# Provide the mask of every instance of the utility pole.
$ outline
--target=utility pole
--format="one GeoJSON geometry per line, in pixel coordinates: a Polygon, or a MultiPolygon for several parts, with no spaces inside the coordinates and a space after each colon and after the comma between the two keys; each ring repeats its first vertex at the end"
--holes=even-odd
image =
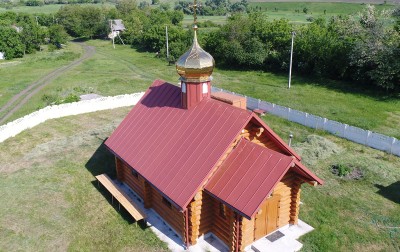
{"type": "Polygon", "coordinates": [[[292,32],[291,48],[290,60],[289,75],[288,86],[289,90],[291,86],[291,82],[292,66],[293,50],[294,41],[294,37],[296,34],[293,30],[292,32]]]}
{"type": "Polygon", "coordinates": [[[166,44],[167,56],[166,54],[167,60],[169,60],[169,51],[168,36],[168,30],[166,25],[166,44]]]}

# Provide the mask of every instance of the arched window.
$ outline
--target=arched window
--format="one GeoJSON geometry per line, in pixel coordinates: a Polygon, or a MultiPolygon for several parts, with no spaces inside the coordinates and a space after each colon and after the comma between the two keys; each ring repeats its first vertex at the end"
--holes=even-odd
{"type": "Polygon", "coordinates": [[[202,89],[202,93],[204,94],[208,93],[208,87],[207,83],[203,83],[202,89]]]}
{"type": "Polygon", "coordinates": [[[182,82],[181,87],[182,93],[186,93],[186,83],[182,82]]]}

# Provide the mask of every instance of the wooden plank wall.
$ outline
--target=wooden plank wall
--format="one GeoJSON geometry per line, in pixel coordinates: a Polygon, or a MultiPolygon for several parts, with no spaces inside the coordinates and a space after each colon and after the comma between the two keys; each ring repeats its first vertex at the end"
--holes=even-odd
{"type": "Polygon", "coordinates": [[[132,168],[130,168],[127,164],[120,160],[120,159],[116,158],[116,164],[117,176],[118,180],[119,180],[125,183],[133,190],[143,199],[144,199],[144,187],[145,181],[143,177],[139,175],[138,174],[138,178],[132,175],[132,168]]]}
{"type": "Polygon", "coordinates": [[[116,159],[117,178],[121,181],[125,183],[143,199],[146,208],[152,207],[181,237],[184,237],[184,226],[185,228],[184,214],[175,207],[173,205],[169,206],[163,202],[163,196],[140,175],[139,174],[137,179],[132,173],[132,169],[126,164],[122,161],[117,158],[116,159]]]}
{"type": "Polygon", "coordinates": [[[206,192],[202,191],[197,193],[195,197],[189,205],[189,240],[192,245],[196,244],[196,239],[202,235],[211,232],[224,242],[230,249],[235,243],[236,230],[235,229],[235,214],[229,207],[225,207],[225,218],[220,213],[220,202],[206,192]]]}
{"type": "Polygon", "coordinates": [[[185,235],[184,231],[185,227],[185,222],[184,213],[179,211],[174,205],[170,207],[163,202],[163,197],[157,190],[152,187],[151,193],[152,197],[152,208],[171,226],[177,233],[180,237],[184,239],[185,235]]]}
{"type": "MultiPolygon", "coordinates": [[[[300,195],[300,191],[301,181],[298,177],[296,173],[292,172],[288,172],[277,185],[273,190],[273,194],[281,194],[281,200],[279,206],[278,228],[282,227],[288,224],[297,224],[299,211],[300,195]]],[[[242,250],[254,241],[254,233],[255,217],[250,220],[243,218],[242,233],[242,240],[240,248],[242,250]]]]}
{"type": "Polygon", "coordinates": [[[260,126],[250,122],[244,129],[241,134],[242,137],[252,142],[276,151],[284,154],[288,154],[278,146],[264,130],[260,135],[260,126]]]}

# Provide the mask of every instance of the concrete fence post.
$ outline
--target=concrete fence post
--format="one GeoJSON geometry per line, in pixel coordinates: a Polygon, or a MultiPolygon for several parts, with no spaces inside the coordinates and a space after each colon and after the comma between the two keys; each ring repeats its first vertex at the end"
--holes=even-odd
{"type": "Polygon", "coordinates": [[[326,125],[328,121],[328,119],[327,118],[323,118],[323,124],[322,129],[326,130],[326,125]]]}
{"type": "Polygon", "coordinates": [[[396,140],[396,139],[397,138],[393,137],[392,136],[391,141],[390,154],[393,154],[393,145],[395,144],[396,140]]]}
{"type": "Polygon", "coordinates": [[[346,138],[346,132],[348,128],[349,125],[348,124],[344,124],[343,132],[342,136],[343,134],[343,138],[346,138]]]}
{"type": "Polygon", "coordinates": [[[287,113],[287,120],[289,120],[291,112],[291,108],[288,108],[287,113]]]}
{"type": "Polygon", "coordinates": [[[365,144],[366,145],[368,146],[368,142],[369,138],[372,133],[372,132],[368,130],[367,133],[366,137],[365,144]]]}
{"type": "Polygon", "coordinates": [[[305,113],[304,125],[307,126],[308,117],[308,113],[305,113]]]}

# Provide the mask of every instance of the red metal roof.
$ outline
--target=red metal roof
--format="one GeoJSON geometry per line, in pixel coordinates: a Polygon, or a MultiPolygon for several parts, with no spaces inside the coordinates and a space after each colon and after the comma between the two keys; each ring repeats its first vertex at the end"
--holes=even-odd
{"type": "Polygon", "coordinates": [[[268,138],[275,142],[282,152],[282,153],[291,155],[295,157],[296,159],[300,161],[301,159],[301,157],[276,134],[260,117],[256,116],[253,117],[254,122],[258,123],[259,124],[263,127],[265,128],[265,133],[270,137],[268,138]]]}
{"type": "Polygon", "coordinates": [[[272,191],[275,186],[294,163],[295,159],[293,157],[287,156],[244,139],[241,140],[236,147],[209,181],[205,188],[210,193],[232,207],[245,216],[250,219],[255,214],[262,203],[265,199],[272,191]]]}
{"type": "Polygon", "coordinates": [[[208,176],[217,162],[240,132],[253,116],[251,112],[211,99],[205,99],[189,111],[181,108],[181,98],[180,88],[160,80],[156,80],[138,103],[130,112],[105,143],[108,148],[127,163],[181,209],[185,208],[208,176]]]}
{"type": "Polygon", "coordinates": [[[292,170],[301,175],[305,178],[311,181],[315,181],[319,184],[322,185],[324,182],[313,173],[301,163],[297,160],[295,160],[295,165],[292,170]]]}

